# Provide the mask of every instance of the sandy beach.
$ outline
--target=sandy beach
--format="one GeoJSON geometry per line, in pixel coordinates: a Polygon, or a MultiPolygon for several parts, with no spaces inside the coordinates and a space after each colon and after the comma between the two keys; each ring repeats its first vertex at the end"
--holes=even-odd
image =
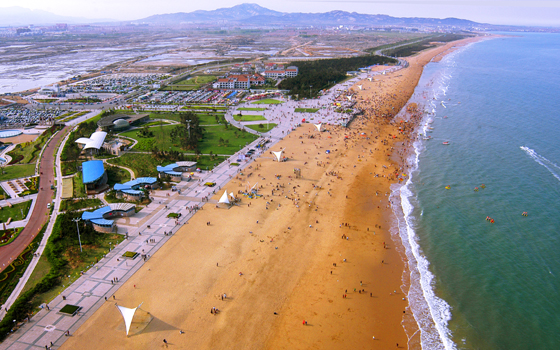
{"type": "MultiPolygon", "coordinates": [[[[64,343],[63,349],[103,348],[110,349],[149,349],[169,347],[179,349],[377,349],[408,348],[408,340],[402,325],[407,309],[406,291],[402,291],[402,277],[405,266],[388,232],[393,220],[389,199],[390,186],[406,173],[406,165],[402,164],[413,125],[388,123],[408,101],[421,75],[423,67],[435,57],[479,38],[446,44],[408,59],[409,68],[361,82],[362,88],[352,87],[365,114],[356,118],[349,128],[326,125],[321,133],[311,124],[304,124],[269,150],[276,151],[284,149],[289,161],[278,163],[268,151],[223,188],[235,193],[256,182],[263,197],[256,199],[241,198],[239,205],[226,209],[209,202],[129,279],[117,292],[64,343]],[[131,308],[143,303],[140,314],[149,313],[152,318],[148,324],[137,323],[127,338],[123,320],[114,303],[131,308]],[[294,168],[301,169],[301,178],[294,178],[294,168]],[[219,309],[218,314],[210,313],[213,307],[219,309]]],[[[223,190],[212,199],[217,201],[223,190]]]]}

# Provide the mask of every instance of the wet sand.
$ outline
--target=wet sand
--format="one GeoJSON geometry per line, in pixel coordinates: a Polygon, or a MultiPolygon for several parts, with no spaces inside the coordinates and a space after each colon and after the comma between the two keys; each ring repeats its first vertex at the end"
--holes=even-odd
{"type": "Polygon", "coordinates": [[[116,293],[116,303],[132,308],[139,304],[154,317],[142,332],[125,337],[123,321],[113,301],[107,302],[64,343],[62,349],[82,349],[94,344],[99,348],[153,349],[167,346],[182,349],[382,349],[407,348],[407,338],[402,326],[403,315],[408,304],[401,287],[401,279],[405,266],[388,232],[393,219],[388,200],[389,188],[406,169],[394,161],[396,146],[405,147],[409,143],[410,129],[399,132],[397,123],[387,123],[410,98],[425,65],[436,55],[457,44],[452,43],[409,58],[409,68],[361,82],[363,90],[354,89],[366,112],[346,129],[327,125],[327,132],[319,133],[313,125],[305,124],[270,150],[275,151],[285,148],[290,161],[277,163],[268,152],[256,160],[252,167],[226,185],[228,192],[243,190],[247,181],[258,182],[263,199],[242,198],[240,205],[227,209],[216,209],[214,204],[208,204],[201,210],[127,282],[116,293]],[[302,179],[294,179],[294,168],[301,168],[302,179]],[[221,311],[215,315],[209,311],[215,306],[221,311]]]}

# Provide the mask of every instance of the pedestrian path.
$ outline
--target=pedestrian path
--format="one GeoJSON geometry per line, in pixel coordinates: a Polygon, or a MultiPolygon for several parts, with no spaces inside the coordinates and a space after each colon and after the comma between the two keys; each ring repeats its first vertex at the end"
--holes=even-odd
{"type": "MultiPolygon", "coordinates": [[[[190,207],[201,206],[203,197],[212,195],[215,190],[225,185],[231,178],[250,164],[252,159],[248,159],[238,166],[230,166],[227,160],[211,171],[199,174],[199,181],[181,182],[176,186],[182,190],[181,194],[171,191],[155,191],[152,195],[153,201],[134,216],[117,219],[116,222],[120,233],[124,234],[127,238],[114,248],[96,264],[83,271],[82,275],[59,295],[46,306],[5,340],[0,346],[0,350],[43,349],[53,343],[54,348],[61,346],[67,338],[66,332],[73,333],[107,300],[118,302],[118,288],[126,281],[195,214],[197,210],[189,210],[190,207]],[[58,311],[67,304],[81,306],[80,312],[74,316],[63,315],[58,311]],[[140,254],[134,259],[126,259],[121,256],[128,251],[140,254]],[[170,212],[182,214],[178,219],[166,217],[170,212]],[[216,182],[216,186],[212,188],[203,185],[207,182],[216,182]]],[[[244,154],[251,148],[255,148],[262,140],[258,139],[241,150],[239,154],[244,154]]],[[[237,153],[229,159],[230,163],[237,160],[237,153]]]]}

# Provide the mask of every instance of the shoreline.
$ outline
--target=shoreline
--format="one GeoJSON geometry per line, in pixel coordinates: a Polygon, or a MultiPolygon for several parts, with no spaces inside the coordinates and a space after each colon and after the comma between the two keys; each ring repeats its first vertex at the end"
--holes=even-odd
{"type": "MultiPolygon", "coordinates": [[[[270,150],[286,147],[286,156],[293,158],[285,163],[274,163],[268,153],[260,157],[249,168],[254,168],[252,182],[259,181],[266,196],[263,200],[242,199],[242,205],[228,210],[215,209],[210,203],[192,219],[133,276],[118,291],[118,303],[128,306],[144,301],[143,310],[151,313],[156,320],[147,325],[146,332],[124,338],[122,320],[111,303],[106,303],[69,338],[62,347],[71,349],[92,340],[102,346],[141,347],[160,347],[162,337],[179,346],[202,348],[223,348],[229,346],[240,348],[306,348],[337,349],[342,345],[382,349],[397,343],[405,349],[407,340],[401,325],[402,311],[408,308],[406,297],[400,290],[405,263],[389,239],[392,213],[388,199],[393,176],[390,167],[399,168],[398,164],[388,158],[385,147],[409,140],[398,133],[397,126],[361,117],[353,121],[348,129],[327,126],[328,132],[320,133],[308,123],[287,136],[270,150]],[[219,315],[206,315],[214,303],[224,309],[219,315]],[[302,169],[303,180],[292,178],[294,165],[302,169]],[[224,291],[229,296],[225,303],[217,299],[224,291]],[[371,199],[380,196],[380,204],[377,209],[371,199]],[[380,146],[381,140],[387,143],[374,151],[368,144],[380,146]],[[269,194],[272,190],[286,192],[285,196],[269,194]],[[195,333],[184,337],[178,330],[195,333]],[[368,176],[377,172],[381,177],[368,176]]],[[[447,44],[418,55],[412,73],[405,75],[402,70],[369,82],[384,85],[384,99],[396,99],[377,111],[382,115],[405,106],[416,86],[430,52],[447,47],[447,44]]],[[[241,189],[250,176],[244,175],[233,179],[223,187],[241,189]]],[[[359,96],[368,99],[368,83],[363,81],[364,88],[359,96]]]]}

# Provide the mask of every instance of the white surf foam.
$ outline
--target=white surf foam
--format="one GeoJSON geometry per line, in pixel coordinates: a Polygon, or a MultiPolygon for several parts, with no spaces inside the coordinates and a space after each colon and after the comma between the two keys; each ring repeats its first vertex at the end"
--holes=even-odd
{"type": "MultiPolygon", "coordinates": [[[[414,174],[418,168],[419,156],[424,147],[420,137],[414,144],[414,152],[409,160],[410,167],[409,176],[405,184],[394,186],[391,196],[391,202],[400,203],[400,206],[394,205],[395,216],[397,220],[397,234],[401,241],[407,257],[408,267],[410,273],[408,297],[410,308],[420,330],[420,346],[426,350],[457,350],[456,346],[451,339],[452,334],[448,327],[448,323],[451,319],[451,307],[447,302],[435,295],[435,277],[429,270],[429,262],[424,255],[418,242],[419,238],[414,228],[416,218],[414,212],[415,195],[412,191],[414,174]]],[[[439,88],[432,90],[433,95],[430,100],[426,101],[435,111],[437,99],[442,92],[447,90],[450,73],[437,77],[439,88]],[[440,88],[445,85],[445,89],[440,88]]],[[[419,128],[418,133],[426,133],[428,129],[428,118],[424,118],[423,127],[419,128]]],[[[409,343],[416,341],[417,333],[409,334],[409,343]]],[[[423,215],[423,210],[419,215],[423,215]]]]}
{"type": "Polygon", "coordinates": [[[560,171],[560,167],[558,165],[544,157],[540,155],[535,151],[532,149],[525,146],[521,146],[520,148],[535,161],[539,164],[546,168],[559,182],[560,180],[560,175],[557,171],[560,171]],[[552,168],[558,169],[556,171],[552,168]]]}

